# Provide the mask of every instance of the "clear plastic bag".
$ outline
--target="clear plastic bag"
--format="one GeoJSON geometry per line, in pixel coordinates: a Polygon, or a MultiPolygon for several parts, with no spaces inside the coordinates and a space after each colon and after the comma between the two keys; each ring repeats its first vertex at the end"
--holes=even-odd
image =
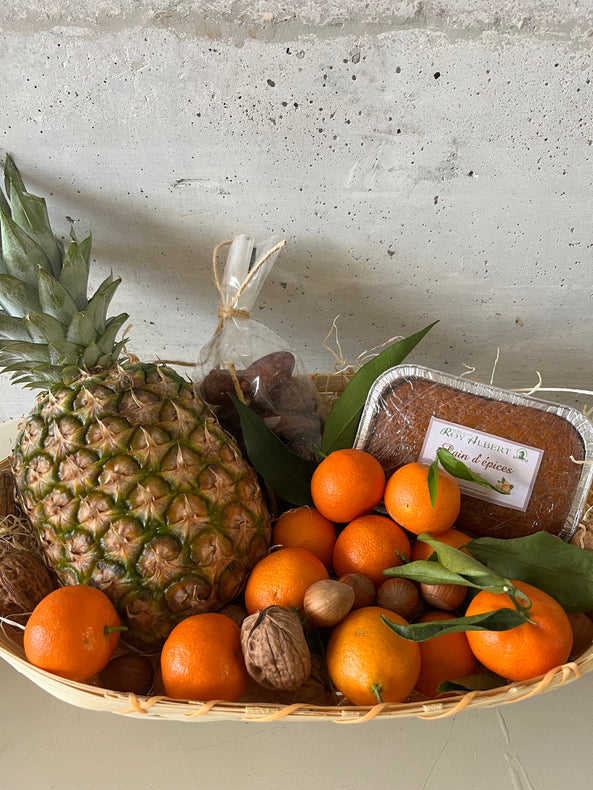
{"type": "Polygon", "coordinates": [[[294,452],[309,459],[320,446],[325,414],[324,405],[296,350],[292,349],[272,330],[250,317],[250,313],[284,242],[280,237],[274,236],[259,244],[246,234],[235,237],[230,246],[222,280],[217,277],[217,254],[224,243],[214,250],[214,272],[221,301],[218,309],[219,323],[213,336],[201,350],[191,378],[199,385],[201,395],[213,407],[222,426],[241,441],[239,417],[227,393],[233,392],[264,419],[269,428],[294,452]]]}

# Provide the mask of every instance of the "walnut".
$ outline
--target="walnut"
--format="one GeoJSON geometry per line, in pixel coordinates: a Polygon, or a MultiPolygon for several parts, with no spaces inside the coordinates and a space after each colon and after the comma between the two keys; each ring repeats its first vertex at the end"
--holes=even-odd
{"type": "Polygon", "coordinates": [[[247,669],[250,675],[259,685],[269,689],[290,691],[299,688],[311,674],[311,655],[299,617],[294,611],[278,606],[271,606],[245,618],[241,630],[241,643],[247,669]]]}
{"type": "Polygon", "coordinates": [[[248,704],[257,704],[274,703],[284,705],[291,705],[297,703],[308,705],[324,706],[336,704],[328,680],[327,672],[322,657],[313,653],[311,656],[312,662],[311,674],[297,690],[287,690],[283,691],[263,688],[251,678],[245,691],[239,701],[248,704]]]}
{"type": "Polygon", "coordinates": [[[0,558],[0,615],[4,617],[31,613],[37,604],[50,592],[55,588],[55,584],[45,564],[34,554],[25,549],[16,549],[9,552],[0,558]]]}

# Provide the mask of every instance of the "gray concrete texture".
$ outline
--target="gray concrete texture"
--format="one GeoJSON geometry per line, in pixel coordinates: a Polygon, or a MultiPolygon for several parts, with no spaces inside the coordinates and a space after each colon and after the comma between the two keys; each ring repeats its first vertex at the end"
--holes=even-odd
{"type": "MultiPolygon", "coordinates": [[[[194,361],[216,326],[217,296],[210,259],[215,244],[240,233],[285,235],[287,243],[263,289],[253,315],[296,347],[310,371],[332,370],[336,361],[322,344],[336,317],[345,362],[395,336],[410,334],[436,319],[440,321],[414,353],[413,360],[455,374],[465,373],[507,387],[531,387],[542,376],[541,396],[586,408],[593,396],[553,389],[593,390],[591,359],[593,162],[592,85],[593,3],[488,0],[427,2],[222,2],[121,2],[9,0],[0,8],[0,149],[12,153],[32,192],[48,196],[51,216],[59,234],[94,232],[95,285],[111,270],[123,277],[112,312],[130,312],[129,350],[143,358],[194,361]]],[[[0,420],[25,414],[34,396],[0,381],[0,420]]]]}

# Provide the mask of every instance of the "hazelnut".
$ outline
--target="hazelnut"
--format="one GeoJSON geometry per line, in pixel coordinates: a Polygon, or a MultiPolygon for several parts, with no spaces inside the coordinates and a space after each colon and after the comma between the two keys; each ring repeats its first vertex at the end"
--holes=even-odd
{"type": "Polygon", "coordinates": [[[452,611],[458,608],[463,602],[466,596],[467,588],[461,585],[445,584],[435,584],[431,585],[422,583],[420,586],[422,596],[428,604],[438,609],[448,611],[452,611]]]}
{"type": "Polygon", "coordinates": [[[99,674],[99,681],[106,688],[122,692],[130,692],[141,695],[147,695],[152,686],[154,674],[152,662],[145,656],[135,653],[125,653],[111,660],[99,674]]]}
{"type": "Polygon", "coordinates": [[[593,623],[589,617],[585,614],[577,613],[567,613],[568,618],[573,632],[573,644],[571,652],[571,658],[577,658],[593,644],[593,623]]]}
{"type": "Polygon", "coordinates": [[[305,593],[303,605],[305,613],[311,625],[319,627],[331,627],[340,622],[352,608],[355,598],[355,594],[351,587],[339,581],[331,579],[322,579],[309,586],[305,593]]]}
{"type": "Polygon", "coordinates": [[[354,573],[350,573],[342,576],[337,580],[345,584],[352,588],[355,594],[354,603],[351,609],[356,609],[372,605],[375,601],[376,593],[375,587],[371,579],[363,574],[354,573]]]}
{"type": "Polygon", "coordinates": [[[398,614],[406,620],[412,619],[419,609],[420,603],[420,594],[417,586],[413,581],[403,578],[389,578],[380,585],[377,591],[376,600],[376,605],[390,610],[398,614]]]}

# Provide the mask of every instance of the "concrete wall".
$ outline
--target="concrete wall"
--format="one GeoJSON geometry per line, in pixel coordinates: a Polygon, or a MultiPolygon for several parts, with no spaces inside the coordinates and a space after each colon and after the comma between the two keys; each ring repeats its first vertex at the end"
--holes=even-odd
{"type": "MultiPolygon", "coordinates": [[[[349,360],[392,336],[412,333],[438,317],[440,322],[413,355],[416,361],[457,374],[475,367],[474,377],[489,380],[498,355],[494,382],[502,386],[531,387],[540,371],[545,386],[593,389],[591,368],[593,203],[592,92],[593,0],[445,0],[430,2],[330,0],[325,2],[116,0],[7,0],[0,9],[0,148],[13,154],[33,192],[49,195],[55,228],[67,235],[72,218],[79,235],[93,227],[96,283],[111,268],[125,279],[113,303],[114,312],[129,311],[132,324],[130,350],[142,357],[193,360],[216,326],[217,295],[210,266],[213,245],[244,231],[260,238],[277,231],[289,241],[261,294],[255,316],[299,347],[310,370],[330,370],[335,362],[322,343],[336,315],[345,359],[349,360]]],[[[16,417],[26,411],[32,399],[5,381],[0,384],[0,419],[16,417]]],[[[543,393],[547,397],[587,406],[593,396],[543,393]]]]}

